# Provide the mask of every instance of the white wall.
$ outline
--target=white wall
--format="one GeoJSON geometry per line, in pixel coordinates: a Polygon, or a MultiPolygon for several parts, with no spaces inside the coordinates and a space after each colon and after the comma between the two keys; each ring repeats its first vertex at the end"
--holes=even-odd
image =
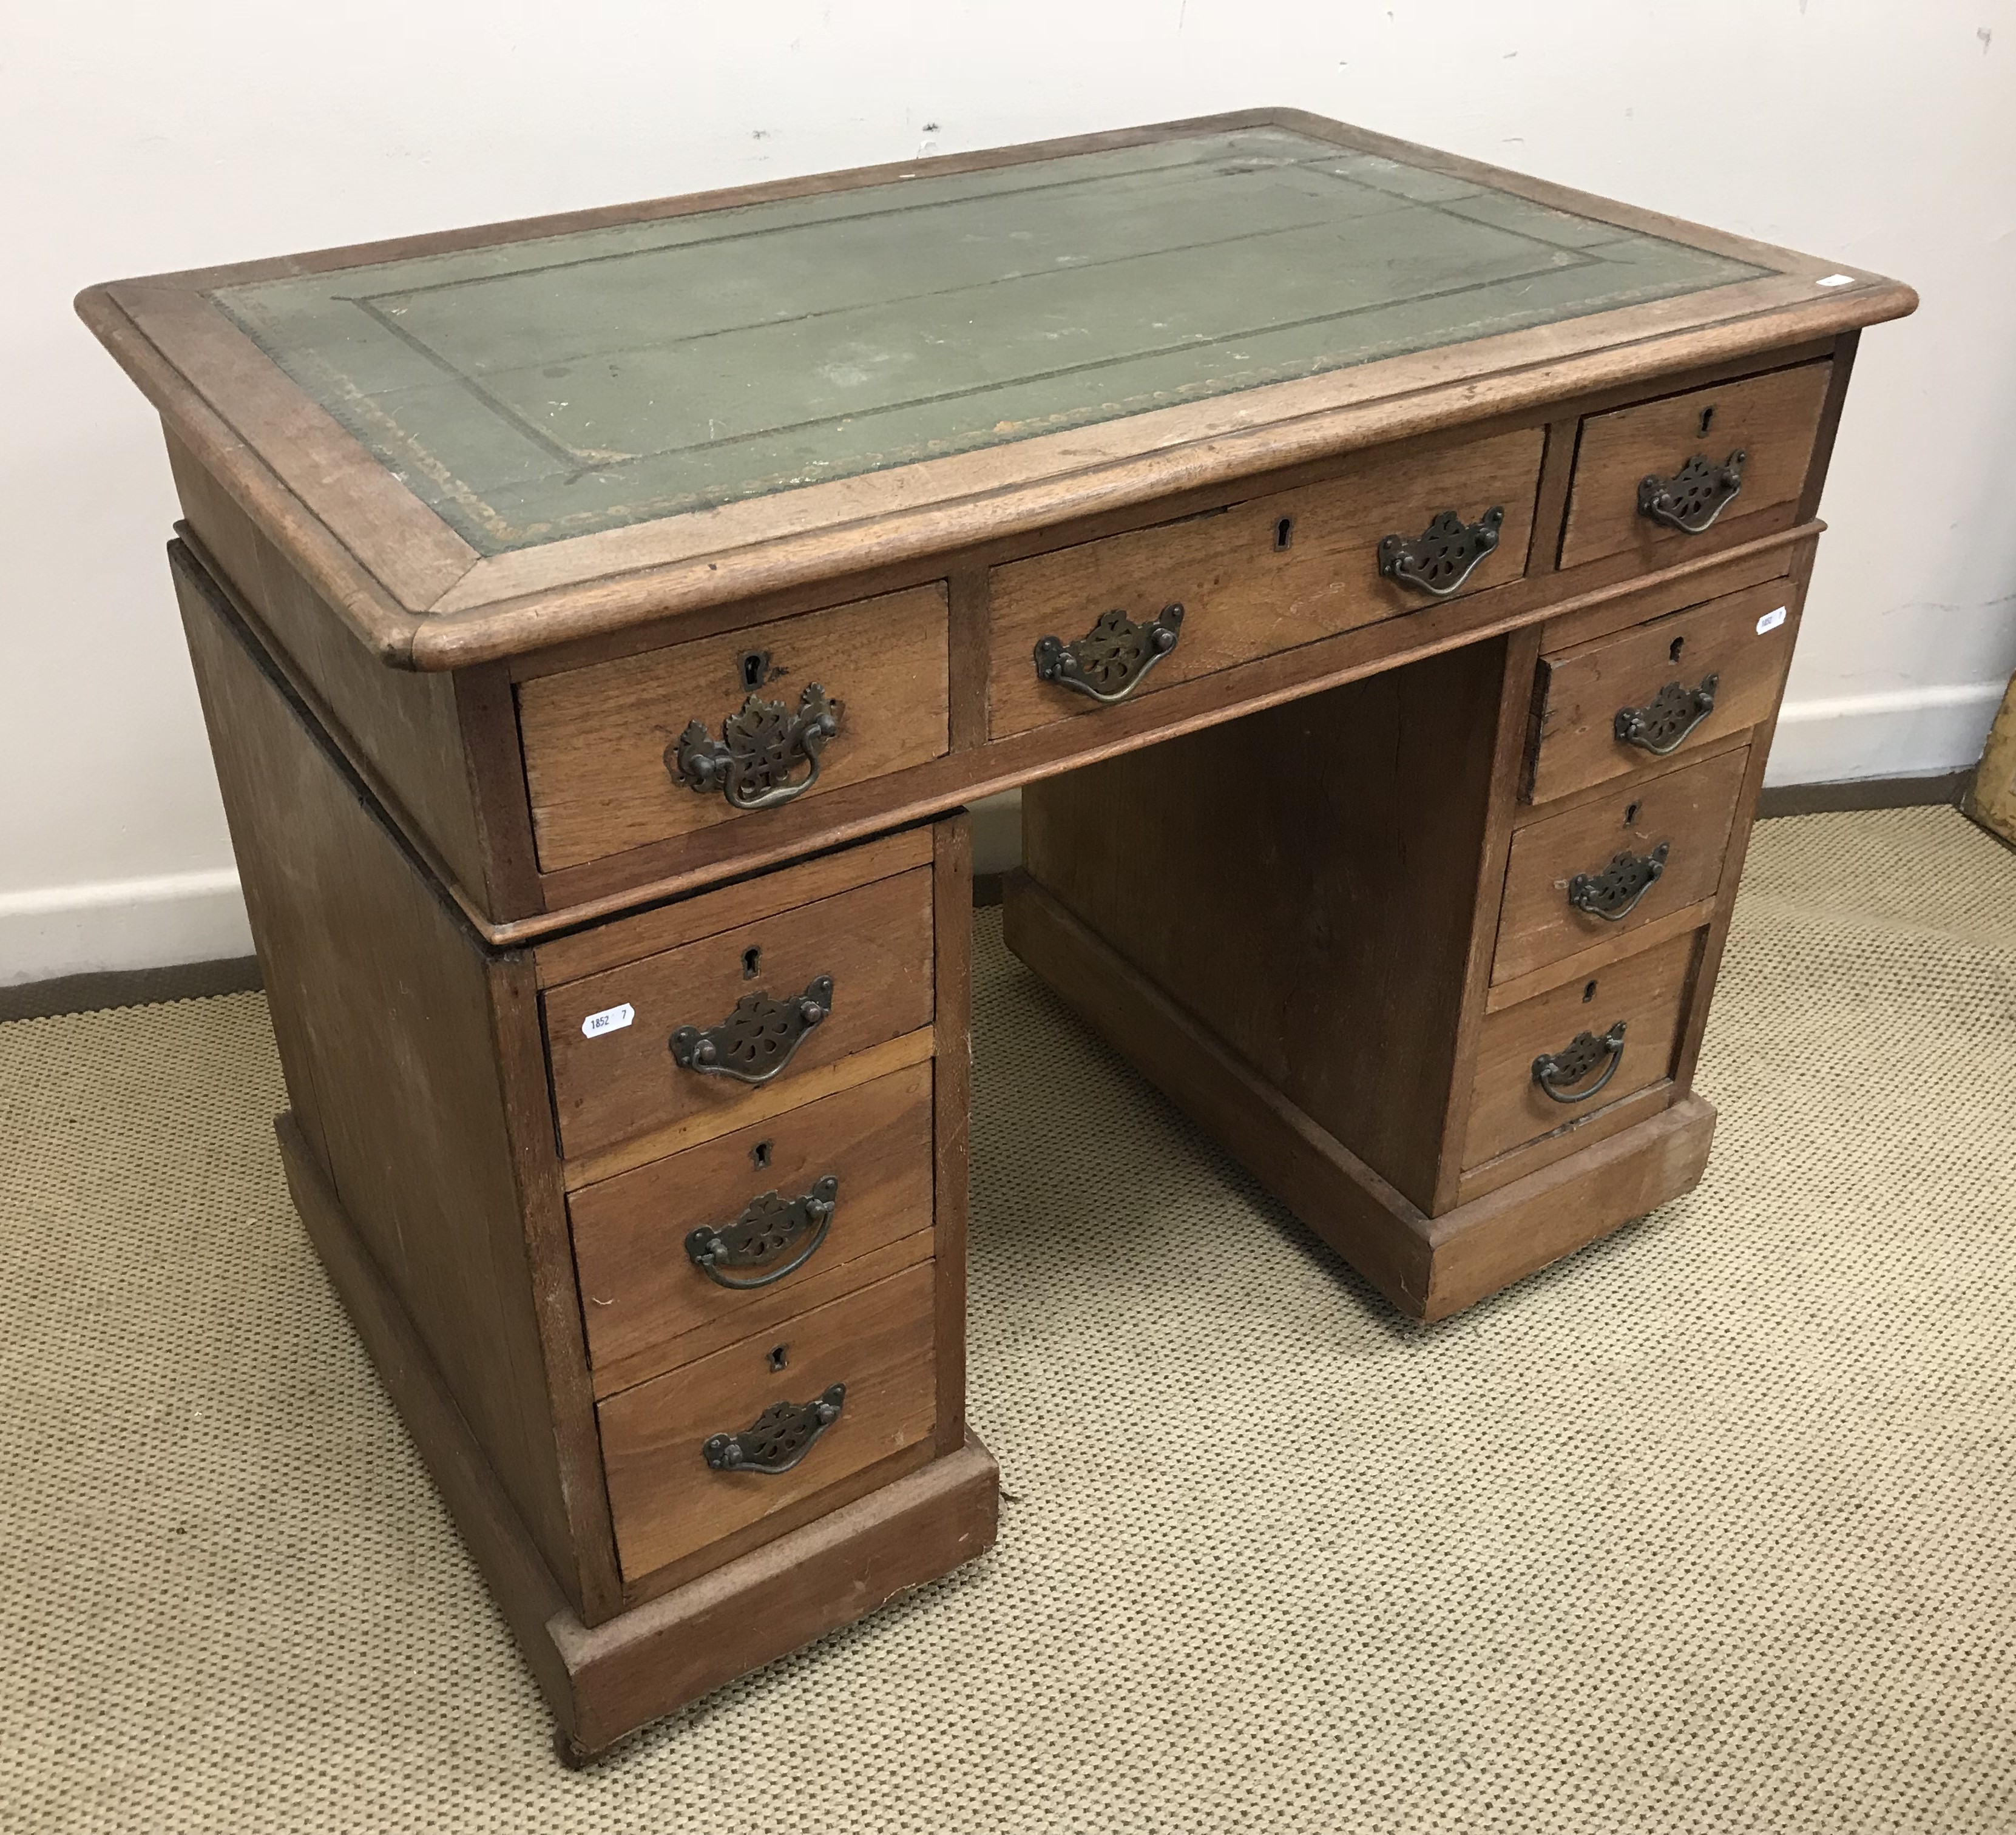
{"type": "Polygon", "coordinates": [[[1939,770],[1971,761],[2016,652],[2016,522],[2001,506],[2016,482],[2016,0],[1697,0],[1687,9],[1625,0],[782,0],[740,7],[638,0],[236,3],[236,0],[75,0],[9,9],[0,53],[0,184],[5,201],[3,670],[0,701],[0,981],[243,952],[228,844],[160,551],[175,508],[149,411],[70,312],[73,293],[100,279],[1272,102],[1301,106],[1904,278],[1925,296],[1919,316],[1867,336],[1824,511],[1840,527],[1823,548],[1773,775],[1780,782],[1939,770]]]}

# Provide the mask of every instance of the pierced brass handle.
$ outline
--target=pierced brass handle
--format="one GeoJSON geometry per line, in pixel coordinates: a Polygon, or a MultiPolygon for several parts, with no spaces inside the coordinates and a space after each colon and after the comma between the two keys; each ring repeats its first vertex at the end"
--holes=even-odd
{"type": "Polygon", "coordinates": [[[810,982],[802,995],[781,1000],[760,992],[742,996],[725,1021],[708,1029],[683,1025],[671,1035],[668,1048],[678,1067],[700,1074],[725,1076],[750,1084],[764,1084],[780,1073],[788,1064],[809,1032],[827,1017],[833,1009],[833,984],[830,976],[822,976],[810,982]]]}
{"type": "Polygon", "coordinates": [[[1138,624],[1121,609],[1111,610],[1100,617],[1085,636],[1067,645],[1053,635],[1041,638],[1033,649],[1035,673],[1039,681],[1063,686],[1105,704],[1114,704],[1129,697],[1160,660],[1175,647],[1186,611],[1181,603],[1167,604],[1155,619],[1138,624]]]}
{"type": "Polygon", "coordinates": [[[1465,524],[1454,509],[1438,512],[1420,537],[1409,538],[1391,534],[1382,538],[1377,552],[1379,574],[1437,598],[1449,598],[1459,591],[1477,567],[1498,545],[1505,512],[1500,505],[1492,508],[1475,524],[1465,524]]]}
{"type": "Polygon", "coordinates": [[[704,1443],[701,1454],[708,1467],[718,1471],[777,1475],[789,1471],[802,1459],[820,1434],[841,1416],[846,1391],[844,1383],[834,1383],[814,1399],[803,1403],[780,1402],[765,1409],[751,1427],[738,1433],[715,1434],[704,1443]]]}
{"type": "Polygon", "coordinates": [[[1617,739],[1660,757],[1672,754],[1714,711],[1719,674],[1710,673],[1693,689],[1676,681],[1665,684],[1645,707],[1619,708],[1614,718],[1613,729],[1617,739]]]}
{"type": "Polygon", "coordinates": [[[730,1223],[696,1229],[686,1237],[684,1248],[692,1262],[711,1282],[733,1290],[750,1290],[775,1283],[805,1264],[823,1242],[836,1207],[837,1179],[829,1175],[819,1179],[808,1192],[787,1202],[774,1189],[751,1201],[740,1217],[730,1223]],[[727,1270],[762,1270],[751,1278],[733,1278],[727,1270]]]}
{"type": "Polygon", "coordinates": [[[1576,909],[1607,921],[1621,921],[1636,907],[1661,876],[1669,854],[1670,843],[1662,842],[1643,857],[1625,850],[1617,852],[1606,867],[1596,874],[1577,873],[1568,881],[1567,901],[1576,909]]]}
{"type": "Polygon", "coordinates": [[[718,790],[736,810],[757,811],[786,804],[809,790],[819,779],[824,746],[839,732],[844,704],[829,698],[821,685],[812,683],[803,690],[797,711],[751,693],[740,711],[724,721],[722,738],[715,739],[700,720],[693,720],[664,754],[664,762],[672,777],[702,795],[718,790]],[[810,767],[805,776],[793,782],[790,775],[802,765],[810,767]]]}
{"type": "Polygon", "coordinates": [[[1638,486],[1637,504],[1640,514],[1690,535],[1705,532],[1740,493],[1747,452],[1739,448],[1718,465],[1703,455],[1696,454],[1671,478],[1647,475],[1638,486]]]}
{"type": "Polygon", "coordinates": [[[1568,1046],[1558,1053],[1543,1053],[1532,1061],[1532,1080],[1550,1099],[1565,1105],[1587,1101],[1600,1092],[1613,1078],[1622,1060],[1627,1022],[1620,1020],[1600,1037],[1587,1031],[1579,1032],[1568,1046]],[[1584,1088],[1568,1093],[1569,1087],[1586,1078],[1600,1063],[1604,1066],[1601,1075],[1584,1088]]]}

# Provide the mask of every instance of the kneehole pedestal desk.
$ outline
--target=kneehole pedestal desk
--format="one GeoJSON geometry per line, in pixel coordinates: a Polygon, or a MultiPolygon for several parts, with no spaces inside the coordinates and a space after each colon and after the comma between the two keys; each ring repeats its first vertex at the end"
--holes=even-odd
{"type": "Polygon", "coordinates": [[[1911,310],[1908,288],[1287,111],[1273,110],[95,288],[80,310],[162,414],[185,520],[171,554],[290,1094],[278,1130],[297,1207],[578,1756],[973,1556],[995,1535],[996,1472],[963,1409],[970,800],[1024,785],[1025,869],[1006,889],[1007,937],[1027,962],[1408,1315],[1442,1318],[1688,1188],[1704,1165],[1714,1115],[1689,1086],[1818,532],[1815,513],[1859,328],[1911,310]]]}

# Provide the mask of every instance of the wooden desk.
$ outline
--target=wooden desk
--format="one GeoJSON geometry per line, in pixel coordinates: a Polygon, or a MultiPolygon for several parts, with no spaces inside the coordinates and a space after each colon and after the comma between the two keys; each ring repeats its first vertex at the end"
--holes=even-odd
{"type": "Polygon", "coordinates": [[[1442,1317],[1687,1188],[1700,1174],[1714,1117],[1689,1085],[1820,525],[1814,516],[1859,329],[1913,308],[1906,287],[1287,111],[1259,112],[94,288],[80,310],[162,413],[186,520],[171,552],[291,1096],[280,1139],[301,1215],[578,1756],[982,1550],[995,1535],[995,1469],[963,1418],[970,800],[1024,785],[1028,869],[1009,891],[1008,937],[1024,958],[1408,1314],[1442,1317]]]}

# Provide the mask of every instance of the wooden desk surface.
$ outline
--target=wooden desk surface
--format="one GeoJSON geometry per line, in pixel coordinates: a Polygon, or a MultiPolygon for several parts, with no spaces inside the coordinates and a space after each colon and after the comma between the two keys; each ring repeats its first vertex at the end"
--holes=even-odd
{"type": "Polygon", "coordinates": [[[187,441],[387,661],[452,668],[1098,512],[1647,375],[1855,328],[1910,310],[1908,287],[1291,111],[1261,110],[93,288],[79,308],[187,441]]]}

